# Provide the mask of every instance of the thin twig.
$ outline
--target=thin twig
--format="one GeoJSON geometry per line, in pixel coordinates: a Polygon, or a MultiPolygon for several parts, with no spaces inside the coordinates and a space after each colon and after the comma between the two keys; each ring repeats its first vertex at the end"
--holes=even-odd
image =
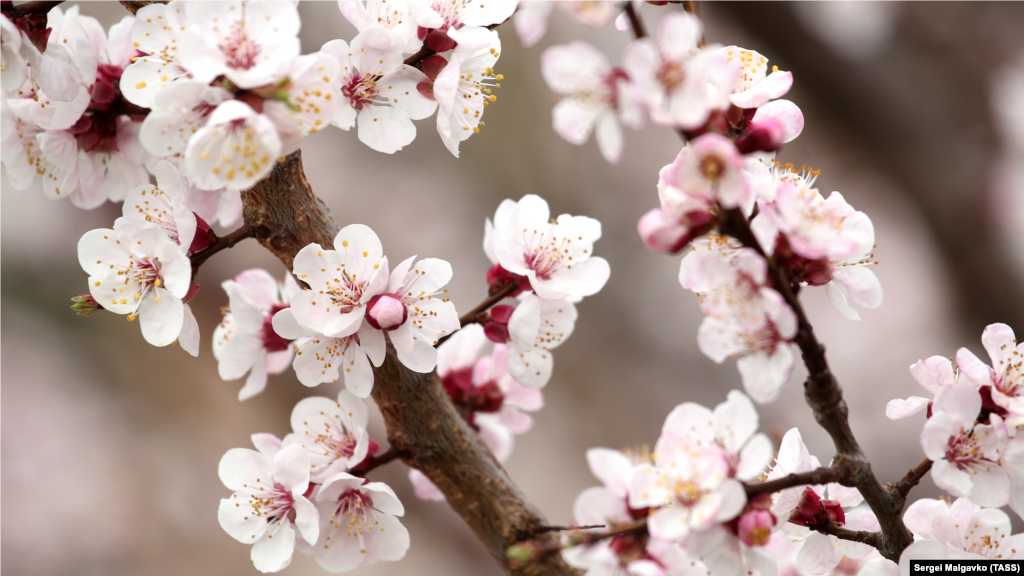
{"type": "Polygon", "coordinates": [[[848,470],[843,466],[832,465],[828,467],[822,467],[809,472],[789,474],[790,475],[766,482],[752,484],[748,484],[744,486],[748,499],[755,495],[771,493],[790,488],[806,485],[815,485],[836,482],[845,478],[848,470]]]}
{"type": "Polygon", "coordinates": [[[480,322],[479,315],[516,291],[519,287],[513,282],[503,288],[497,293],[487,298],[467,313],[459,318],[462,328],[470,324],[480,322]]]}
{"type": "Polygon", "coordinates": [[[647,36],[646,30],[642,21],[633,5],[632,0],[627,0],[624,4],[623,8],[630,22],[634,35],[638,39],[643,38],[647,36]]]}
{"type": "Polygon", "coordinates": [[[377,468],[400,458],[400,452],[394,447],[392,447],[383,453],[372,457],[366,468],[357,471],[364,476],[367,473],[377,468]]]}
{"type": "Polygon", "coordinates": [[[40,13],[47,13],[53,8],[63,3],[63,0],[50,1],[38,0],[34,0],[13,7],[10,13],[13,19],[22,17],[29,14],[40,13]]]}
{"type": "Polygon", "coordinates": [[[873,547],[878,548],[880,544],[881,533],[877,532],[855,531],[840,527],[833,522],[826,525],[812,525],[807,527],[824,534],[835,536],[839,539],[862,543],[873,547]]]}
{"type": "Polygon", "coordinates": [[[198,268],[208,259],[215,254],[223,250],[231,248],[240,241],[252,237],[252,233],[247,227],[243,226],[225,236],[219,237],[215,243],[191,257],[191,263],[194,268],[198,268]]]}
{"type": "Polygon", "coordinates": [[[540,526],[535,528],[530,531],[532,535],[536,535],[551,532],[592,529],[603,528],[607,525],[602,524],[600,525],[568,526],[540,526]]]}
{"type": "Polygon", "coordinates": [[[899,498],[905,501],[911,489],[918,484],[923,477],[932,467],[933,462],[929,459],[925,459],[919,464],[911,470],[891,488],[899,498]]]}
{"type": "MultiPolygon", "coordinates": [[[[683,7],[685,11],[696,17],[700,18],[698,2],[695,0],[685,0],[683,3],[683,7]]],[[[706,44],[705,37],[703,31],[703,25],[701,28],[701,35],[698,41],[698,47],[704,47],[706,44]]]]}

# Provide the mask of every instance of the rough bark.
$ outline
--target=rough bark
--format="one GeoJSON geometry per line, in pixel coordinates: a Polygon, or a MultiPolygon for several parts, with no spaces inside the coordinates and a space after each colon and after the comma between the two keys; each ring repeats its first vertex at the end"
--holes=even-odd
{"type": "MultiPolygon", "coordinates": [[[[546,525],[544,518],[515,485],[472,428],[457,414],[434,373],[422,374],[409,371],[397,359],[390,345],[385,363],[375,370],[375,382],[372,394],[383,414],[390,443],[406,464],[423,472],[445,495],[449,504],[471,528],[489,552],[509,574],[528,576],[577,574],[557,555],[517,567],[510,567],[506,557],[507,546],[531,536],[536,528],[546,525]]],[[[326,206],[313,192],[303,172],[300,152],[296,152],[275,166],[271,174],[253,188],[242,193],[245,228],[291,270],[293,258],[302,247],[314,242],[333,249],[333,240],[339,229],[326,206]]],[[[558,539],[554,533],[538,536],[541,541],[558,539]]]]}

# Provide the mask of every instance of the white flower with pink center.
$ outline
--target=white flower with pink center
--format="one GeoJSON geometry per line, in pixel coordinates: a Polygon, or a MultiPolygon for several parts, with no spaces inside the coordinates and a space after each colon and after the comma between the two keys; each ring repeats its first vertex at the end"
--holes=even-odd
{"type": "Polygon", "coordinates": [[[438,103],[437,126],[438,132],[444,144],[452,154],[458,157],[460,143],[474,134],[479,133],[485,108],[498,99],[491,91],[499,86],[498,82],[504,78],[493,69],[501,53],[501,44],[497,33],[484,29],[482,40],[486,41],[480,48],[462,44],[452,52],[448,62],[436,77],[432,86],[432,94],[438,103]]]}
{"type": "MultiPolygon", "coordinates": [[[[4,14],[0,19],[0,88],[5,92],[11,92],[19,89],[25,83],[28,73],[28,66],[24,57],[21,53],[23,42],[31,42],[27,37],[23,38],[21,30],[9,19],[4,14]]],[[[77,91],[77,81],[74,85],[77,91]]]]}
{"type": "Polygon", "coordinates": [[[379,482],[368,482],[363,478],[344,473],[338,473],[326,481],[320,488],[316,497],[320,520],[319,538],[313,548],[313,556],[321,567],[333,573],[349,571],[361,565],[385,561],[396,561],[403,558],[409,547],[410,541],[408,531],[397,518],[404,515],[404,508],[389,486],[379,482]]]}
{"type": "Polygon", "coordinates": [[[242,89],[255,88],[276,82],[285,76],[291,63],[300,53],[299,31],[300,23],[296,4],[288,1],[232,1],[187,3],[182,25],[185,29],[179,43],[177,63],[200,81],[208,83],[222,75],[242,89]]]}
{"type": "Polygon", "coordinates": [[[530,389],[536,390],[544,387],[550,379],[553,371],[553,359],[552,350],[560,345],[572,334],[578,314],[575,305],[569,300],[545,300],[533,294],[529,294],[522,297],[519,304],[508,319],[508,332],[507,353],[509,374],[520,384],[530,389]]]}
{"type": "Polygon", "coordinates": [[[961,381],[937,391],[931,414],[921,433],[921,443],[927,457],[933,461],[931,476],[937,486],[956,496],[970,498],[981,506],[1000,507],[1009,503],[1011,496],[1010,480],[1001,462],[1008,440],[1005,424],[997,414],[990,413],[986,422],[977,422],[982,410],[982,398],[976,386],[961,381]]]}
{"type": "MultiPolygon", "coordinates": [[[[921,360],[910,366],[909,370],[917,382],[927,391],[934,395],[942,389],[953,385],[958,380],[959,372],[951,359],[941,356],[934,356],[924,360],[921,360]]],[[[893,420],[905,418],[917,413],[932,403],[932,399],[913,396],[906,399],[893,399],[886,406],[886,416],[893,420]]],[[[961,349],[959,355],[968,351],[965,349],[961,349]]]]}
{"type": "MultiPolygon", "coordinates": [[[[0,161],[4,166],[10,186],[17,190],[24,190],[30,186],[38,174],[47,182],[52,166],[41,153],[35,137],[44,131],[33,123],[28,112],[30,101],[26,99],[12,99],[3,95],[0,100],[0,161]],[[14,108],[21,108],[21,114],[15,113],[14,108]]],[[[68,174],[64,176],[66,180],[70,179],[68,174]]],[[[66,184],[58,184],[68,189],[66,184]]]]}
{"type": "Polygon", "coordinates": [[[553,109],[554,130],[563,138],[573,144],[582,145],[596,128],[597,143],[605,159],[613,163],[618,161],[621,156],[623,138],[620,122],[632,128],[640,128],[643,121],[642,111],[633,98],[627,74],[621,68],[614,68],[602,53],[586,42],[579,41],[549,48],[541,56],[541,70],[550,89],[565,97],[553,109]]]}
{"type": "MultiPolygon", "coordinates": [[[[1011,518],[1001,510],[982,507],[966,498],[960,498],[951,504],[945,500],[921,499],[910,505],[903,516],[906,524],[917,540],[903,551],[900,558],[898,574],[910,576],[910,560],[1024,560],[1024,533],[1012,534],[1011,518]]],[[[885,563],[886,576],[896,573],[890,561],[880,561],[885,563]]]]}
{"type": "Polygon", "coordinates": [[[409,13],[405,0],[338,0],[339,8],[342,14],[360,33],[370,28],[382,28],[394,31],[403,41],[403,53],[415,53],[422,47],[422,43],[417,34],[417,26],[409,13]]]}
{"type": "MultiPolygon", "coordinates": [[[[166,161],[161,161],[156,168],[157,185],[146,184],[129,192],[122,207],[123,215],[127,219],[143,223],[152,223],[161,228],[187,255],[191,254],[193,241],[197,233],[197,219],[189,205],[189,194],[191,187],[187,179],[181,176],[173,165],[166,161]]],[[[207,238],[203,248],[210,243],[207,238]]]]}
{"type": "Polygon", "coordinates": [[[368,416],[368,410],[364,402],[346,390],[341,390],[336,401],[322,397],[309,397],[302,400],[296,405],[291,414],[292,433],[285,437],[283,445],[298,444],[309,452],[311,481],[322,483],[335,474],[353,469],[367,458],[370,441],[366,428],[368,416]]]}
{"type": "Polygon", "coordinates": [[[1008,431],[1011,435],[1016,435],[1020,427],[1024,426],[1024,343],[1018,344],[1013,331],[1008,325],[999,323],[986,326],[982,336],[982,343],[991,361],[991,366],[984,363],[965,347],[958,351],[957,360],[963,375],[967,381],[979,387],[990,387],[989,392],[993,401],[1002,411],[1008,431]]]}
{"type": "Polygon", "coordinates": [[[496,0],[492,2],[475,2],[471,0],[406,0],[407,6],[414,21],[419,27],[419,37],[430,48],[438,52],[444,52],[455,48],[457,44],[472,48],[480,48],[488,45],[490,32],[486,27],[491,25],[500,24],[512,16],[519,4],[518,0],[496,0]]]}
{"type": "Polygon", "coordinates": [[[244,386],[239,392],[239,400],[244,401],[263,391],[266,386],[268,374],[278,374],[286,370],[293,358],[295,345],[291,340],[281,336],[273,329],[273,318],[276,313],[289,307],[291,300],[301,289],[289,273],[282,284],[263,269],[250,269],[238,274],[234,279],[223,282],[222,286],[229,297],[229,311],[215,330],[213,337],[213,353],[218,362],[218,371],[221,378],[226,381],[238,379],[249,373],[244,386]]]}
{"type": "Polygon", "coordinates": [[[730,61],[719,46],[708,46],[698,50],[698,42],[702,33],[699,19],[685,12],[671,12],[663,16],[657,28],[656,39],[646,38],[636,40],[627,47],[623,59],[626,71],[636,85],[639,95],[647,104],[652,120],[660,124],[677,126],[687,129],[696,129],[705,124],[713,111],[726,111],[731,104],[729,99],[738,81],[738,63],[730,61]]]}
{"type": "Polygon", "coordinates": [[[245,103],[235,100],[227,100],[218,105],[207,119],[207,123],[189,139],[183,154],[181,165],[184,172],[199,189],[216,190],[223,188],[244,189],[251,187],[269,173],[282,150],[282,142],[273,122],[265,116],[257,113],[245,103]]]}
{"type": "Polygon", "coordinates": [[[183,154],[190,140],[199,130],[205,126],[210,116],[222,102],[232,99],[232,94],[222,88],[191,80],[182,79],[154,94],[150,104],[151,110],[141,125],[140,138],[142,144],[148,152],[156,156],[165,157],[183,154]]]}
{"type": "Polygon", "coordinates": [[[340,100],[339,65],[337,59],[327,53],[317,53],[297,57],[289,68],[287,80],[277,85],[277,99],[263,101],[263,111],[274,123],[282,140],[282,156],[296,151],[305,137],[328,126],[334,117],[336,108],[340,100]]]}
{"type": "Polygon", "coordinates": [[[741,109],[759,108],[770,101],[786,94],[792,86],[793,80],[792,73],[778,70],[777,66],[772,68],[771,74],[767,74],[768,64],[768,59],[756,51],[744,49],[737,46],[729,46],[721,49],[726,55],[728,62],[737,62],[739,66],[739,78],[733,93],[729,98],[730,102],[741,109]]]}
{"type": "Polygon", "coordinates": [[[448,291],[444,288],[452,278],[452,269],[449,263],[443,260],[431,258],[420,260],[413,265],[415,255],[398,264],[392,272],[385,292],[375,296],[368,302],[366,310],[366,323],[374,329],[389,333],[399,361],[411,370],[424,373],[434,370],[437,361],[438,353],[435,347],[441,338],[460,329],[459,317],[453,303],[444,294],[448,291]]]}
{"type": "Polygon", "coordinates": [[[185,1],[174,1],[167,4],[151,4],[138,9],[135,22],[131,32],[132,47],[142,54],[132,58],[132,63],[126,67],[121,78],[120,87],[126,100],[139,106],[151,108],[158,92],[176,82],[191,77],[190,73],[179,63],[179,52],[185,45],[184,11],[190,6],[185,1]]]}
{"type": "Polygon", "coordinates": [[[373,27],[361,32],[352,42],[351,47],[344,40],[333,40],[323,45],[320,52],[334,57],[340,65],[341,100],[336,106],[333,118],[333,124],[346,131],[357,125],[359,140],[378,152],[393,153],[405,147],[415,139],[416,131],[413,121],[429,117],[435,110],[437,104],[420,93],[417,86],[429,78],[420,70],[404,64],[402,38],[389,29],[373,27]]]}
{"type": "Polygon", "coordinates": [[[115,220],[114,229],[99,229],[88,232],[80,240],[78,246],[79,263],[90,276],[89,286],[92,297],[106,309],[117,314],[128,315],[129,320],[139,319],[144,339],[156,346],[165,346],[174,342],[182,331],[186,316],[191,317],[182,301],[187,294],[191,283],[191,265],[183,250],[156,225],[135,223],[124,218],[115,220]]]}
{"type": "Polygon", "coordinates": [[[714,411],[695,403],[689,402],[677,406],[667,417],[662,430],[662,436],[670,435],[698,447],[718,447],[725,453],[729,466],[729,475],[743,481],[750,481],[760,476],[772,457],[772,443],[765,434],[757,432],[759,417],[753,404],[747,396],[734,390],[729,392],[727,401],[715,407],[714,411]]]}
{"type": "Polygon", "coordinates": [[[311,545],[318,540],[320,525],[316,507],[307,499],[310,493],[308,452],[300,446],[279,447],[278,442],[262,441],[257,444],[261,452],[238,448],[230,450],[220,460],[218,473],[223,484],[234,492],[230,498],[222,499],[218,512],[219,523],[228,534],[240,542],[252,545],[251,558],[255,567],[263,573],[280,571],[290,564],[296,544],[296,528],[302,539],[311,545]]]}
{"type": "Polygon", "coordinates": [[[526,277],[535,293],[542,299],[550,300],[577,299],[597,293],[608,280],[610,270],[606,260],[592,255],[593,245],[601,236],[601,223],[588,217],[563,214],[552,222],[547,202],[537,195],[525,195],[519,202],[505,201],[500,205],[495,217],[493,239],[493,249],[502,267],[509,272],[526,277]]]}
{"type": "Polygon", "coordinates": [[[661,434],[652,457],[655,463],[638,466],[632,473],[628,491],[630,507],[635,509],[652,508],[648,521],[648,529],[654,538],[670,542],[682,542],[692,534],[708,530],[739,515],[747,500],[741,483],[731,477],[728,456],[718,447],[699,447],[688,440],[673,434],[661,434]]]}
{"type": "Polygon", "coordinates": [[[679,281],[682,287],[695,293],[699,297],[702,310],[711,318],[730,319],[742,324],[758,325],[763,321],[764,311],[762,290],[768,290],[767,261],[751,248],[735,248],[728,237],[710,236],[695,243],[680,263],[679,281]]]}

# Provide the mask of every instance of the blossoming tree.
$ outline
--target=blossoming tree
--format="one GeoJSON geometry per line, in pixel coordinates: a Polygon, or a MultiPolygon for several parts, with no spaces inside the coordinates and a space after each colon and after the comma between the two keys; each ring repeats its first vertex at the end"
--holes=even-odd
{"type": "Polygon", "coordinates": [[[684,401],[668,413],[652,452],[593,448],[585,456],[599,485],[578,495],[572,526],[553,526],[523,495],[501,465],[513,451],[515,436],[529,431],[555,367],[554,355],[613,271],[595,251],[602,224],[589,216],[552,215],[547,201],[533,194],[503,201],[485,224],[482,246],[493,267],[477,272],[487,297],[463,314],[446,295],[454,267],[442,258],[412,256],[389,260],[383,240],[354,214],[340,227],[306,181],[299,147],[306,135],[336,126],[380,153],[397,153],[418,136],[415,122],[435,116],[441,143],[454,155],[480,128],[500,85],[501,25],[510,19],[523,44],[533,44],[545,31],[551,3],[507,0],[340,0],[339,11],[359,32],[303,55],[299,41],[300,20],[295,2],[122,2],[131,14],[109,29],[61,2],[2,3],[2,158],[10,187],[21,191],[38,177],[47,196],[88,210],[109,201],[123,203],[123,217],[80,238],[77,253],[90,291],[72,299],[80,316],[106,311],[138,320],[145,341],[199,355],[203,336],[187,302],[197,295],[196,273],[220,252],[254,238],[289,269],[282,279],[258,268],[223,283],[228,308],[210,343],[223,380],[245,379],[240,402],[262,392],[270,375],[293,369],[302,385],[326,389],[294,406],[289,434],[253,434],[253,448],[227,449],[217,473],[227,489],[216,516],[227,534],[250,547],[254,568],[271,573],[287,567],[298,549],[331,573],[402,558],[412,543],[401,519],[406,509],[389,486],[372,480],[372,470],[401,459],[418,498],[448,502],[503,569],[512,574],[775,576],[781,570],[827,575],[844,562],[866,576],[908,573],[910,559],[1024,558],[1024,535],[1011,535],[1007,508],[1024,512],[1024,351],[1008,325],[992,324],[981,336],[987,360],[968,351],[916,361],[909,371],[931,396],[892,400],[889,418],[921,417],[923,460],[902,477],[883,484],[854,436],[841,389],[798,294],[819,286],[839,313],[850,320],[882,304],[882,287],[871,269],[876,238],[871,220],[835,191],[826,197],[815,187],[820,173],[777,161],[776,154],[803,131],[802,111],[785,97],[795,78],[752,49],[707,43],[695,3],[653,2],[658,25],[649,36],[637,2],[561,2],[559,7],[587,26],[614,25],[634,39],[617,59],[582,41],[551,47],[540,58],[542,77],[562,99],[552,111],[554,132],[577,145],[594,135],[605,159],[616,163],[623,154],[622,127],[641,128],[646,119],[680,134],[679,154],[650,181],[659,203],[639,220],[637,248],[678,256],[680,287],[696,294],[705,318],[696,336],[698,348],[716,364],[735,358],[741,386],[713,409],[684,401]],[[800,360],[810,373],[803,386],[808,406],[836,448],[827,465],[809,453],[797,428],[786,433],[777,450],[759,428],[756,405],[774,402],[800,360]],[[909,493],[927,473],[952,499],[909,502],[909,493]],[[384,451],[366,429],[371,398],[384,416],[389,448],[384,451]],[[213,222],[238,229],[220,237],[213,222]]]}

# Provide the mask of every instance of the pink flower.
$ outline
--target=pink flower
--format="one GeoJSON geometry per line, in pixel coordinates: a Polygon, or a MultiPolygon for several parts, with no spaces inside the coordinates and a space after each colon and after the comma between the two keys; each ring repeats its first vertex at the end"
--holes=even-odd
{"type": "Polygon", "coordinates": [[[307,397],[294,406],[290,419],[293,432],[284,438],[284,445],[296,444],[302,446],[309,454],[311,481],[321,483],[337,473],[352,470],[365,461],[372,443],[366,430],[368,413],[365,403],[346,390],[341,390],[336,400],[322,397],[307,397]]]}
{"type": "Polygon", "coordinates": [[[966,348],[962,348],[958,351],[957,360],[965,380],[978,387],[987,387],[997,410],[1001,409],[1009,434],[1015,436],[1020,426],[1024,426],[1024,343],[1018,344],[1012,329],[1007,324],[991,324],[985,328],[982,337],[982,343],[991,361],[991,366],[985,364],[966,348]]]}
{"type": "Polygon", "coordinates": [[[766,75],[768,61],[765,57],[753,50],[748,50],[735,46],[730,46],[720,49],[726,53],[728,62],[737,62],[739,66],[739,79],[733,93],[729,98],[730,102],[740,108],[747,109],[758,108],[767,104],[771,100],[781,97],[788,92],[793,82],[792,73],[780,71],[777,66],[773,68],[771,74],[766,75]]]}

